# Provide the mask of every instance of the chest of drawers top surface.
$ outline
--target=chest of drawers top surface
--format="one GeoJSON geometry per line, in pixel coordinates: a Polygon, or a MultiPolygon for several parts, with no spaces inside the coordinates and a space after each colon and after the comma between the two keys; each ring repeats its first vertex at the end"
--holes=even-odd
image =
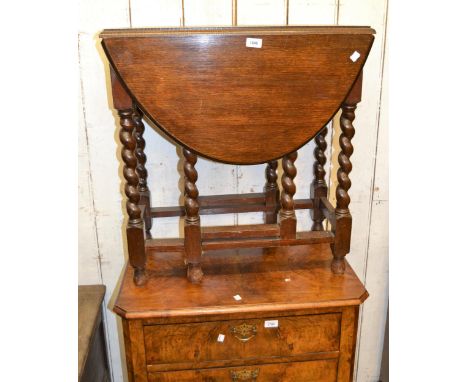
{"type": "Polygon", "coordinates": [[[190,317],[225,315],[244,317],[251,312],[255,314],[289,310],[290,311],[359,305],[367,298],[366,290],[349,265],[343,275],[334,275],[330,268],[333,257],[327,244],[276,248],[240,249],[236,250],[208,251],[203,256],[205,275],[201,284],[192,284],[187,280],[182,256],[178,253],[164,253],[154,254],[148,258],[147,269],[151,274],[147,284],[142,287],[135,286],[132,280],[131,268],[127,267],[123,279],[122,286],[114,307],[115,312],[127,319],[163,319],[167,321],[190,317]]]}

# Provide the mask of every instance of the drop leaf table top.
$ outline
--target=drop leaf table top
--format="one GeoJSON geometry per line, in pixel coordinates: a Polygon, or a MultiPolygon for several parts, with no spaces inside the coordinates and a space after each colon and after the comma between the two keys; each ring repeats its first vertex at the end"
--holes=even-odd
{"type": "Polygon", "coordinates": [[[105,30],[100,36],[109,61],[127,89],[147,116],[173,139],[200,155],[222,162],[240,164],[257,164],[276,159],[303,146],[333,117],[348,94],[362,69],[374,40],[373,29],[366,27],[238,27],[234,28],[181,28],[105,30]],[[247,39],[261,40],[261,48],[247,47],[247,39]],[[258,142],[269,142],[259,150],[258,142]]]}

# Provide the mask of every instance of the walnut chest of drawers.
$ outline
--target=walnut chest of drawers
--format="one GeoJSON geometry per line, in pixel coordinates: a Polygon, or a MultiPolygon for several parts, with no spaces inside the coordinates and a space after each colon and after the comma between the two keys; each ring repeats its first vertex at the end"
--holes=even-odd
{"type": "Polygon", "coordinates": [[[343,275],[334,275],[330,266],[333,256],[327,244],[288,247],[209,251],[204,256],[204,278],[202,284],[193,284],[187,280],[183,261],[178,253],[152,254],[148,260],[147,269],[151,276],[144,287],[134,286],[132,268],[128,265],[114,309],[122,318],[129,382],[240,381],[276,382],[291,381],[352,381],[359,306],[369,295],[349,265],[343,275]]]}

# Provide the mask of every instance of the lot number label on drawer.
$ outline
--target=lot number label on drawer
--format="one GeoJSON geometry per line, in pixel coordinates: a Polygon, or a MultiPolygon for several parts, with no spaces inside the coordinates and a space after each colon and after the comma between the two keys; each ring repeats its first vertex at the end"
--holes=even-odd
{"type": "Polygon", "coordinates": [[[265,320],[264,327],[267,328],[277,328],[279,325],[278,320],[267,320],[266,322],[265,320]]]}

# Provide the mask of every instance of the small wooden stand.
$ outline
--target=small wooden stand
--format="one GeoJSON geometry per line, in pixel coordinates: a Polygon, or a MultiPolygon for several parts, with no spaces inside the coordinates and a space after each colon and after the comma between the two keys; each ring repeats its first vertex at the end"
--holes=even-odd
{"type": "Polygon", "coordinates": [[[128,216],[127,233],[129,263],[115,311],[123,317],[130,381],[256,380],[261,381],[348,381],[352,379],[352,363],[357,324],[358,306],[368,295],[344,259],[350,248],[352,218],[349,209],[349,198],[354,111],[361,99],[362,71],[373,41],[373,30],[368,27],[257,27],[253,28],[151,29],[106,30],[101,35],[103,47],[110,61],[113,103],[119,114],[128,216]],[[152,207],[147,180],[143,114],[183,147],[185,206],[152,207]],[[264,192],[238,195],[198,196],[196,166],[198,155],[222,162],[242,165],[266,163],[264,192]],[[336,208],[328,201],[325,177],[327,124],[340,108],[340,146],[336,208]],[[314,137],[316,142],[313,184],[310,198],[294,200],[297,150],[314,137]],[[200,215],[243,212],[264,212],[265,224],[237,226],[202,226],[200,215]],[[172,216],[184,217],[184,238],[152,239],[150,233],[152,219],[172,216]],[[310,209],[313,217],[312,230],[297,233],[297,209],[310,209]],[[261,48],[250,48],[247,38],[262,40],[261,48]],[[280,194],[277,172],[280,157],[283,171],[280,194]],[[263,321],[274,317],[274,330],[266,330],[263,321]],[[324,219],[330,223],[331,230],[325,230],[324,219]],[[183,268],[188,280],[180,280],[183,268]],[[311,333],[319,330],[318,339],[311,333]]]}

